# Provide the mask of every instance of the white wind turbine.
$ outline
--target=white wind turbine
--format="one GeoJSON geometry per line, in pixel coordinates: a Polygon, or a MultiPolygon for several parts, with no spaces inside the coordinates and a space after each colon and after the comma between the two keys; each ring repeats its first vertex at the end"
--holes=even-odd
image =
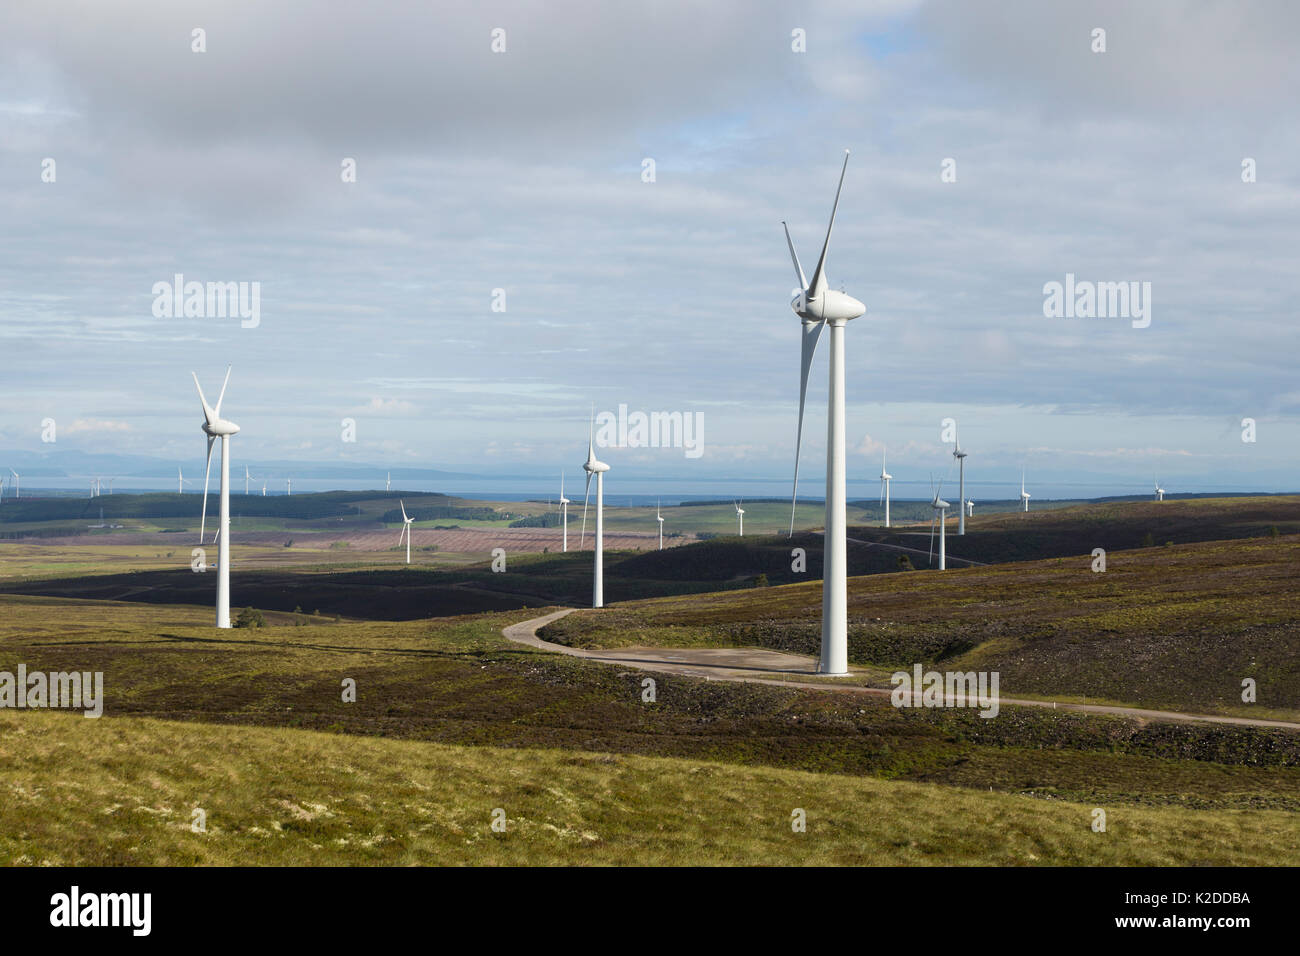
{"type": "Polygon", "coordinates": [[[244,492],[245,496],[249,496],[249,484],[251,477],[247,464],[245,467],[245,490],[244,492]]]}
{"type": "Polygon", "coordinates": [[[1022,467],[1022,482],[1020,496],[1022,503],[1024,512],[1029,512],[1029,500],[1031,496],[1025,489],[1025,479],[1024,470],[1022,467]]]}
{"type": "Polygon", "coordinates": [[[391,490],[391,471],[386,474],[386,493],[391,490]]]}
{"type": "Polygon", "coordinates": [[[1163,501],[1165,490],[1160,484],[1158,478],[1156,478],[1154,484],[1155,501],[1163,501]]]}
{"type": "Polygon", "coordinates": [[[568,506],[571,502],[564,494],[564,474],[562,470],[560,495],[558,503],[561,511],[562,521],[562,553],[567,553],[567,510],[568,506]]]}
{"type": "Polygon", "coordinates": [[[262,496],[265,497],[267,492],[267,484],[264,478],[262,489],[262,496]]]}
{"type": "Polygon", "coordinates": [[[185,481],[183,477],[182,470],[180,466],[178,466],[178,494],[183,494],[183,485],[185,481]]]}
{"type": "Polygon", "coordinates": [[[953,457],[957,459],[959,466],[959,518],[957,534],[961,536],[965,534],[965,519],[966,515],[964,485],[964,460],[968,454],[961,450],[956,426],[954,423],[954,444],[953,457]]]}
{"type": "Polygon", "coordinates": [[[594,454],[594,409],[589,433],[589,450],[588,457],[583,467],[587,474],[585,491],[582,531],[580,535],[580,551],[585,534],[586,515],[592,477],[596,476],[597,490],[594,547],[593,608],[600,608],[604,606],[603,595],[603,476],[609,469],[609,465],[598,460],[594,454]]]}
{"type": "Polygon", "coordinates": [[[196,374],[192,373],[201,402],[205,420],[201,427],[207,436],[207,459],[201,523],[200,544],[204,535],[213,442],[219,437],[221,441],[221,471],[219,528],[215,540],[218,544],[218,570],[216,616],[216,627],[230,628],[229,599],[230,540],[229,525],[229,502],[230,482],[229,439],[239,432],[239,426],[221,417],[221,409],[231,370],[229,366],[215,408],[207,404],[196,374]]]}
{"type": "Polygon", "coordinates": [[[828,287],[825,271],[828,248],[848,160],[847,150],[823,248],[811,281],[807,281],[785,223],[786,238],[801,287],[791,306],[802,321],[801,376],[791,528],[793,534],[804,407],[811,364],[823,328],[829,325],[831,331],[829,381],[824,557],[823,614],[819,671],[824,674],[847,675],[847,575],[845,439],[845,356],[844,333],[847,322],[866,313],[866,307],[857,299],[828,287]]]}
{"type": "Polygon", "coordinates": [[[662,550],[663,546],[663,529],[664,519],[661,513],[660,503],[657,499],[657,518],[659,534],[659,550],[662,550]]]}
{"type": "Polygon", "coordinates": [[[402,531],[399,535],[399,547],[402,542],[402,537],[404,534],[406,541],[406,563],[410,564],[411,532],[411,528],[414,518],[407,516],[404,507],[404,503],[399,499],[399,504],[404,522],[402,531]]]}
{"type": "Polygon", "coordinates": [[[743,520],[745,512],[742,506],[743,502],[743,498],[738,502],[733,500],[733,505],[735,508],[738,519],[739,527],[739,536],[743,537],[744,533],[743,528],[743,520]]]}
{"type": "Polygon", "coordinates": [[[931,505],[936,514],[932,519],[930,539],[930,561],[933,562],[933,547],[935,522],[938,521],[939,531],[939,570],[946,570],[946,512],[951,504],[940,497],[942,482],[940,482],[939,488],[934,493],[931,505]]]}
{"type": "Polygon", "coordinates": [[[292,490],[292,481],[291,477],[287,479],[287,496],[291,496],[292,490]]]}
{"type": "Polygon", "coordinates": [[[973,510],[975,502],[971,499],[966,499],[966,512],[968,517],[973,517],[973,510]]]}
{"type": "Polygon", "coordinates": [[[14,489],[13,498],[16,500],[20,498],[20,475],[12,467],[9,472],[13,475],[14,481],[14,489]]]}
{"type": "Polygon", "coordinates": [[[893,476],[887,472],[885,465],[886,459],[885,449],[882,449],[882,471],[880,476],[881,484],[881,495],[880,499],[884,507],[884,528],[890,528],[890,483],[893,476]]]}

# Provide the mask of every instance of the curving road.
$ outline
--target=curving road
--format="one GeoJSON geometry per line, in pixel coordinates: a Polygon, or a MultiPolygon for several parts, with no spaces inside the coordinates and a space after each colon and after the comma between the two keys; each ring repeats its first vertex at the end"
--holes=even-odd
{"type": "MultiPolygon", "coordinates": [[[[543,640],[536,634],[540,628],[571,613],[575,609],[567,608],[505,627],[502,633],[509,640],[538,649],[596,661],[656,672],[711,679],[877,696],[890,696],[892,689],[850,685],[817,675],[815,661],[808,657],[755,648],[685,648],[633,647],[608,650],[588,650],[568,647],[543,640]],[[764,674],[801,675],[816,679],[806,681],[771,678],[764,674]]],[[[1127,707],[1022,699],[999,696],[999,705],[1033,707],[1127,717],[1147,721],[1210,723],[1300,731],[1300,723],[1274,720],[1205,715],[1127,707]]]]}

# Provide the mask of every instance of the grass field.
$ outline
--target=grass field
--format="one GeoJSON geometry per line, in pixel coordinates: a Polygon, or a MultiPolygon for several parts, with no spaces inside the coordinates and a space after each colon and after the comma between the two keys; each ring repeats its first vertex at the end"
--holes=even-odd
{"type": "MultiPolygon", "coordinates": [[[[1277,729],[1163,723],[1007,706],[991,721],[968,709],[895,710],[885,698],[657,675],[657,701],[642,702],[642,672],[537,651],[503,639],[503,626],[542,613],[558,593],[585,600],[591,554],[512,556],[510,573],[495,575],[480,565],[439,570],[331,566],[332,553],[304,551],[305,565],[235,575],[235,608],[256,604],[269,627],[214,630],[209,576],[161,569],[83,576],[75,568],[96,552],[8,541],[0,546],[0,669],[103,671],[105,718],[0,709],[0,861],[26,863],[409,863],[413,862],[1175,864],[1300,863],[1300,735],[1277,729]],[[188,831],[194,806],[208,812],[207,834],[188,831]],[[42,575],[41,594],[18,593],[27,574],[42,575]],[[790,812],[807,811],[808,833],[791,833],[790,812]],[[488,827],[497,806],[511,821],[504,835],[488,827]],[[1091,832],[1091,812],[1106,809],[1108,833],[1091,832]],[[343,679],[356,681],[357,701],[341,700],[343,679]]],[[[999,670],[1003,696],[1070,698],[1252,716],[1300,717],[1299,535],[1285,534],[1112,551],[1105,574],[1091,573],[1088,553],[945,572],[873,573],[850,581],[851,656],[876,676],[916,661],[951,670],[999,670]],[[1259,704],[1239,703],[1241,678],[1258,680],[1259,704]]],[[[656,552],[611,554],[607,574],[621,604],[557,621],[545,636],[581,645],[753,645],[814,652],[820,608],[819,582],[754,588],[753,574],[789,570],[790,546],[819,540],[745,537],[656,552]]],[[[1247,501],[1235,509],[1212,505],[1200,528],[1259,529],[1247,501]]],[[[990,519],[991,543],[1025,535],[1016,518],[990,519]]],[[[859,568],[897,555],[867,544],[854,549],[859,568]]],[[[1042,538],[1055,548],[1080,525],[1078,516],[1042,538]]],[[[125,552],[114,557],[134,568],[149,555],[125,552]]]]}
{"type": "Polygon", "coordinates": [[[631,865],[698,864],[1294,865],[1300,862],[1300,833],[1293,814],[1277,811],[1197,811],[1112,807],[1104,834],[1091,831],[1093,806],[916,784],[683,760],[547,750],[519,751],[352,737],[307,731],[186,725],[146,719],[98,720],[42,713],[0,716],[0,773],[6,797],[0,803],[0,862],[36,865],[122,865],[547,864],[631,865]],[[205,813],[206,833],[191,832],[194,808],[205,813]],[[806,814],[806,832],[793,832],[794,811],[806,814]],[[490,828],[496,810],[504,811],[504,833],[490,828]]]}
{"type": "MultiPolygon", "coordinates": [[[[1112,552],[1105,573],[1091,572],[1091,556],[928,573],[910,572],[851,578],[849,592],[849,662],[878,670],[877,679],[918,662],[955,670],[998,670],[1006,696],[1040,696],[1193,711],[1294,719],[1300,715],[1300,587],[1300,534],[1112,552]],[[1257,704],[1240,702],[1241,681],[1253,677],[1260,687],[1257,704]]],[[[544,638],[575,646],[759,646],[814,655],[820,638],[821,584],[808,583],[684,598],[669,597],[622,604],[599,613],[582,611],[547,626],[544,638]]]]}

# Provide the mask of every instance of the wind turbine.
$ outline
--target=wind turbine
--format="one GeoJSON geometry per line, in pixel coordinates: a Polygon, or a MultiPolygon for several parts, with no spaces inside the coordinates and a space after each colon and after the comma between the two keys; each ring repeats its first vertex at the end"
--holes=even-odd
{"type": "Polygon", "coordinates": [[[201,401],[205,421],[201,427],[207,436],[207,457],[200,537],[201,544],[205,529],[207,501],[213,443],[219,437],[221,441],[220,517],[216,541],[219,545],[216,614],[216,627],[230,628],[229,599],[229,568],[230,564],[229,503],[230,478],[229,457],[229,438],[239,432],[239,426],[221,417],[221,409],[231,370],[229,366],[215,408],[208,406],[196,374],[191,372],[201,401]]]}
{"type": "Polygon", "coordinates": [[[1165,491],[1161,486],[1157,478],[1155,481],[1154,485],[1155,501],[1163,501],[1165,491]]]}
{"type": "Polygon", "coordinates": [[[965,500],[964,485],[964,460],[968,454],[961,450],[956,426],[954,423],[954,444],[953,457],[957,459],[959,466],[959,520],[957,532],[959,536],[965,535],[965,524],[966,510],[964,504],[965,500]]]}
{"type": "Polygon", "coordinates": [[[406,539],[406,563],[410,564],[411,532],[411,526],[414,520],[412,517],[408,517],[404,509],[404,502],[399,500],[399,504],[403,518],[404,523],[402,532],[399,535],[399,547],[402,542],[402,536],[404,535],[406,539]]]}
{"type": "Polygon", "coordinates": [[[662,550],[663,546],[663,529],[664,519],[661,513],[660,503],[657,499],[657,518],[659,533],[659,550],[662,550]]]}
{"type": "Polygon", "coordinates": [[[968,517],[973,517],[973,511],[974,503],[973,499],[966,499],[966,512],[968,517]]]}
{"type": "Polygon", "coordinates": [[[262,496],[265,497],[267,490],[267,484],[265,478],[262,488],[262,496]]]}
{"type": "Polygon", "coordinates": [[[600,461],[595,457],[593,440],[594,426],[594,408],[589,433],[589,450],[588,457],[583,467],[587,474],[582,529],[580,536],[580,550],[585,536],[586,515],[592,477],[595,476],[597,485],[594,548],[593,609],[604,607],[603,594],[603,476],[609,469],[609,465],[600,461]]]}
{"type": "Polygon", "coordinates": [[[738,502],[733,500],[733,504],[736,510],[739,524],[739,536],[743,537],[743,520],[745,512],[741,505],[744,502],[742,498],[740,502],[738,502]]]}
{"type": "Polygon", "coordinates": [[[287,496],[291,496],[292,490],[292,481],[291,477],[287,479],[287,496]]]}
{"type": "Polygon", "coordinates": [[[1022,483],[1020,495],[1022,502],[1024,512],[1029,512],[1029,500],[1031,496],[1025,489],[1025,479],[1024,470],[1022,467],[1022,483]]]}
{"type": "Polygon", "coordinates": [[[881,484],[881,501],[884,506],[884,528],[890,528],[890,482],[893,476],[888,473],[885,466],[886,456],[882,448],[882,471],[880,476],[881,484]]]}
{"type": "Polygon", "coordinates": [[[251,477],[247,464],[245,467],[245,489],[244,493],[246,497],[249,493],[249,484],[251,477]]]}
{"type": "Polygon", "coordinates": [[[178,466],[178,494],[183,494],[183,485],[185,481],[183,477],[182,470],[180,466],[178,466]]]}
{"type": "Polygon", "coordinates": [[[934,525],[937,519],[939,527],[939,570],[946,570],[946,512],[951,504],[940,497],[942,482],[940,482],[939,488],[934,493],[931,505],[936,514],[932,519],[930,539],[930,559],[932,563],[933,557],[934,525]]]}
{"type": "Polygon", "coordinates": [[[20,498],[20,475],[15,470],[11,468],[10,471],[14,478],[14,492],[13,496],[16,501],[20,498]]]}
{"type": "Polygon", "coordinates": [[[386,474],[386,493],[391,490],[391,471],[386,474]]]}
{"type": "Polygon", "coordinates": [[[113,493],[113,487],[114,477],[109,479],[110,491],[109,493],[111,497],[113,493]]]}
{"type": "Polygon", "coordinates": [[[567,507],[571,502],[564,494],[564,474],[562,470],[560,497],[558,503],[561,511],[562,519],[562,553],[567,553],[567,507]]]}
{"type": "Polygon", "coordinates": [[[801,376],[791,528],[793,535],[803,418],[810,368],[822,330],[828,324],[831,331],[829,371],[828,422],[825,517],[823,611],[819,673],[847,675],[847,575],[845,437],[845,356],[844,333],[847,322],[866,313],[864,304],[843,292],[829,289],[825,271],[828,248],[848,160],[847,149],[825,241],[811,282],[807,281],[784,221],[787,242],[801,287],[791,306],[802,322],[801,355],[801,376]]]}

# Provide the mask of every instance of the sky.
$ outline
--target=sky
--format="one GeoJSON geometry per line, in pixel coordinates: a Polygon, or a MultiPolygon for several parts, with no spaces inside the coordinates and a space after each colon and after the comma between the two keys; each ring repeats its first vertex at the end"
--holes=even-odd
{"type": "MultiPolygon", "coordinates": [[[[205,445],[192,369],[213,401],[228,363],[234,367],[223,413],[240,424],[233,462],[345,463],[497,474],[581,473],[590,411],[673,411],[702,420],[701,455],[678,448],[601,448],[610,487],[783,488],[793,467],[800,326],[789,305],[797,282],[780,225],[784,219],[808,271],[820,252],[844,149],[852,150],[827,265],[829,280],[868,305],[846,331],[849,471],[859,493],[875,484],[883,449],[900,488],[954,473],[941,422],[958,421],[971,484],[1013,495],[1021,472],[1057,495],[1180,491],[1300,489],[1300,382],[1295,369],[1300,196],[1299,7],[1289,2],[827,2],[485,3],[17,2],[0,13],[0,469],[71,453],[143,455],[201,470],[205,445]],[[1122,317],[1046,317],[1044,286],[1076,281],[1150,283],[1149,325],[1122,317]],[[259,284],[257,317],[158,315],[156,284],[185,281],[259,284]]],[[[826,345],[821,346],[810,392],[800,491],[816,496],[825,471],[826,345]]]]}

